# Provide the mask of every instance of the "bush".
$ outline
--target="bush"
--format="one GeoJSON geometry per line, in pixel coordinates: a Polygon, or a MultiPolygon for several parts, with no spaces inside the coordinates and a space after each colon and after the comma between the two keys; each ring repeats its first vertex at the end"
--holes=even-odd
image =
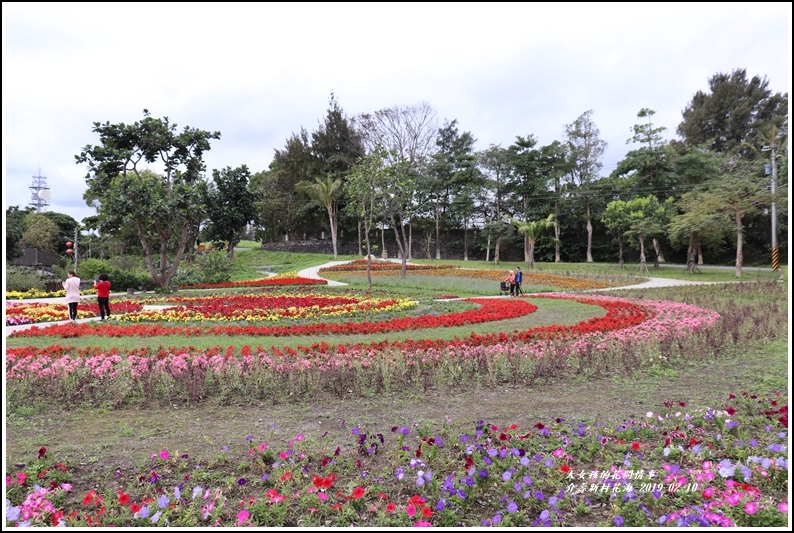
{"type": "Polygon", "coordinates": [[[28,268],[13,266],[6,264],[6,291],[14,291],[25,292],[30,289],[45,290],[45,279],[40,278],[34,270],[28,268]]]}
{"type": "Polygon", "coordinates": [[[106,260],[92,259],[85,259],[79,264],[78,275],[82,280],[93,280],[98,278],[101,273],[107,273],[113,291],[123,291],[129,288],[136,288],[144,286],[151,286],[152,282],[148,273],[142,273],[137,266],[130,269],[126,269],[120,268],[110,261],[106,260]]]}
{"type": "Polygon", "coordinates": [[[231,274],[232,262],[225,252],[217,251],[212,251],[198,256],[196,261],[199,266],[199,270],[198,274],[199,278],[198,283],[219,283],[231,281],[231,274]]]}

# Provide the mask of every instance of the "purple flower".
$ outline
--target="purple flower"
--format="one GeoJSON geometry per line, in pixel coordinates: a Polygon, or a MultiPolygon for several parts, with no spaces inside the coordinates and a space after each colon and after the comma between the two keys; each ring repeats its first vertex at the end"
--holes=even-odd
{"type": "Polygon", "coordinates": [[[514,501],[510,501],[507,506],[507,509],[509,513],[514,513],[518,511],[518,506],[514,501]]]}
{"type": "Polygon", "coordinates": [[[545,521],[549,519],[550,517],[550,513],[548,510],[544,509],[541,513],[539,517],[540,520],[545,521]]]}
{"type": "Polygon", "coordinates": [[[778,453],[779,452],[783,452],[787,449],[784,445],[778,444],[771,444],[767,446],[770,451],[778,453]]]}
{"type": "Polygon", "coordinates": [[[246,439],[249,443],[253,441],[254,438],[253,435],[250,435],[246,437],[246,439]]]}
{"type": "Polygon", "coordinates": [[[166,508],[169,504],[170,500],[166,495],[162,495],[158,498],[157,503],[159,508],[162,509],[166,508]]]}
{"type": "Polygon", "coordinates": [[[526,485],[530,485],[533,484],[533,481],[530,476],[526,475],[522,478],[522,482],[526,485]]]}
{"type": "Polygon", "coordinates": [[[615,526],[620,527],[623,525],[624,521],[623,517],[619,515],[618,515],[614,518],[614,522],[615,526]]]}
{"type": "Polygon", "coordinates": [[[399,432],[403,435],[408,435],[410,431],[411,430],[407,427],[403,427],[399,429],[399,432]]]}
{"type": "Polygon", "coordinates": [[[479,476],[484,479],[485,478],[488,476],[488,473],[486,469],[482,468],[478,471],[479,476]]]}
{"type": "Polygon", "coordinates": [[[545,497],[541,490],[536,490],[534,493],[534,497],[539,500],[543,500],[545,497]]]}
{"type": "Polygon", "coordinates": [[[357,427],[353,427],[351,431],[352,434],[354,435],[358,435],[360,433],[360,429],[357,427]]]}
{"type": "Polygon", "coordinates": [[[466,435],[461,435],[460,438],[461,442],[463,442],[465,443],[469,441],[469,437],[466,435]]]}
{"type": "Polygon", "coordinates": [[[505,471],[502,475],[502,480],[505,481],[509,481],[512,475],[511,471],[509,470],[507,471],[505,471]]]}
{"type": "Polygon", "coordinates": [[[242,486],[246,484],[246,479],[244,478],[239,478],[237,481],[238,486],[242,486]]]}

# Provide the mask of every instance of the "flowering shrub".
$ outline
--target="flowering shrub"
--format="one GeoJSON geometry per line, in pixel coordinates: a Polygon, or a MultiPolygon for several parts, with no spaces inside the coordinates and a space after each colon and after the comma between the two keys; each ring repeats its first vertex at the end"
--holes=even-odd
{"type": "Polygon", "coordinates": [[[256,280],[250,280],[234,282],[209,283],[186,285],[181,285],[179,289],[205,289],[228,288],[246,288],[295,285],[327,285],[327,280],[297,277],[295,273],[289,273],[256,280]]]}

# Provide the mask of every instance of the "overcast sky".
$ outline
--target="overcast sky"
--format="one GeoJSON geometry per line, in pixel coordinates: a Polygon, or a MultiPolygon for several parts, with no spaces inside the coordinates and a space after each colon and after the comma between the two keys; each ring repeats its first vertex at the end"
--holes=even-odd
{"type": "Polygon", "coordinates": [[[30,204],[32,176],[45,176],[52,195],[48,210],[70,215],[78,221],[96,213],[84,203],[86,165],[76,165],[74,157],[85,145],[99,143],[92,122],[131,123],[141,119],[144,107],[156,118],[167,116],[175,124],[222,133],[205,157],[208,177],[213,170],[246,164],[252,172],[264,171],[292,133],[304,128],[311,134],[325,116],[332,91],[348,117],[393,106],[411,105],[424,101],[436,110],[440,122],[458,119],[459,130],[473,133],[478,151],[492,145],[510,146],[518,136],[534,135],[542,146],[563,138],[564,127],[588,109],[607,144],[602,175],[607,175],[633,146],[626,143],[641,107],[655,110],[654,125],[666,127],[667,139],[675,138],[682,112],[698,89],[707,92],[709,77],[744,67],[748,76],[767,76],[771,91],[791,93],[791,3],[391,3],[210,3],[164,4],[3,2],[3,208],[30,204]]]}

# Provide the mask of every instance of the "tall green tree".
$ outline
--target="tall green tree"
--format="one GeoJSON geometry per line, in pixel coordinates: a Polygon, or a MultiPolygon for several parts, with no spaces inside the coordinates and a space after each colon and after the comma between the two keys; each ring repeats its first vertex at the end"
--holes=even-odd
{"type": "Polygon", "coordinates": [[[561,261],[560,251],[561,239],[561,230],[559,222],[560,216],[560,207],[563,200],[564,186],[563,179],[570,171],[570,164],[568,154],[565,145],[556,140],[551,143],[540,148],[540,168],[545,178],[546,188],[550,191],[553,196],[554,207],[553,212],[555,222],[553,227],[555,235],[554,242],[555,251],[554,255],[554,259],[557,263],[561,261]]]}
{"type": "Polygon", "coordinates": [[[494,260],[498,265],[499,259],[501,242],[512,231],[512,227],[504,223],[504,219],[510,216],[506,207],[507,183],[510,176],[511,168],[508,150],[498,145],[492,145],[478,153],[479,167],[485,178],[485,192],[481,202],[484,222],[483,227],[486,241],[486,260],[490,260],[490,252],[491,240],[494,240],[494,260]]]}
{"type": "Polygon", "coordinates": [[[454,215],[453,206],[457,205],[461,209],[466,209],[466,202],[457,201],[457,197],[468,187],[470,192],[476,173],[476,158],[473,151],[475,140],[470,132],[459,132],[457,125],[457,120],[445,123],[443,127],[439,129],[436,141],[437,150],[431,156],[425,185],[432,200],[435,225],[435,259],[441,259],[441,239],[440,234],[442,225],[450,226],[454,215]]]}
{"type": "Polygon", "coordinates": [[[25,228],[20,239],[19,243],[22,248],[35,248],[52,253],[61,254],[65,251],[65,244],[67,241],[63,239],[58,225],[51,220],[45,213],[32,212],[27,215],[25,228]]]}
{"type": "Polygon", "coordinates": [[[20,210],[19,206],[10,206],[6,209],[5,218],[5,234],[6,256],[6,262],[11,261],[23,255],[23,248],[20,243],[27,225],[26,220],[29,214],[34,212],[34,208],[28,207],[20,210]]]}
{"type": "Polygon", "coordinates": [[[105,229],[113,231],[125,226],[134,227],[143,250],[147,268],[156,287],[167,287],[185,255],[190,228],[203,217],[202,174],[205,168],[203,157],[210,148],[210,141],[220,139],[220,132],[211,132],[188,127],[178,133],[176,124],[171,124],[168,118],[152,118],[148,110],[143,110],[143,119],[132,124],[116,124],[95,122],[93,130],[100,138],[100,145],[87,145],[75,157],[77,164],[87,164],[89,171],[86,177],[87,189],[83,196],[88,205],[96,208],[105,229]],[[145,166],[159,164],[162,175],[146,170],[145,166]],[[168,251],[173,239],[176,243],[175,250],[168,251]]]}
{"type": "Polygon", "coordinates": [[[619,250],[618,263],[621,269],[625,269],[624,254],[624,243],[625,235],[629,230],[631,225],[630,212],[627,206],[627,202],[621,199],[617,199],[608,203],[602,216],[602,222],[605,226],[613,235],[619,246],[619,250]]]}
{"type": "Polygon", "coordinates": [[[625,211],[622,216],[628,223],[628,229],[624,234],[631,243],[638,244],[640,249],[640,262],[639,267],[640,273],[648,274],[645,251],[645,239],[654,237],[663,233],[669,218],[669,214],[672,207],[672,199],[662,204],[653,194],[646,197],[635,198],[621,205],[614,205],[614,211],[621,209],[625,211]]]}
{"type": "Polygon", "coordinates": [[[535,249],[535,245],[544,230],[554,226],[554,215],[550,214],[546,219],[534,221],[522,221],[513,219],[513,223],[516,227],[519,234],[525,237],[528,243],[528,258],[527,262],[530,269],[534,269],[535,263],[534,255],[535,249]]]}
{"type": "Polygon", "coordinates": [[[788,111],[788,93],[773,93],[769,88],[769,82],[766,77],[754,76],[748,80],[745,69],[736,69],[730,73],[717,73],[708,80],[710,92],[697,91],[683,112],[683,120],[676,130],[687,146],[703,146],[718,153],[731,153],[738,152],[746,156],[752,156],[746,146],[756,143],[756,138],[764,127],[773,124],[781,129],[787,121],[788,111]]]}
{"type": "Polygon", "coordinates": [[[227,167],[221,170],[213,169],[213,180],[206,189],[206,215],[209,222],[203,233],[211,240],[226,243],[228,259],[233,259],[235,246],[240,241],[242,233],[249,224],[257,219],[256,198],[249,188],[251,174],[246,164],[236,168],[227,167]]]}
{"type": "Polygon", "coordinates": [[[300,217],[306,203],[311,203],[304,194],[298,192],[295,185],[302,181],[312,181],[315,170],[315,161],[312,153],[308,132],[302,128],[299,134],[294,134],[287,140],[284,149],[275,149],[274,158],[267,172],[256,177],[255,186],[260,198],[259,207],[260,221],[270,233],[281,232],[289,242],[300,232],[305,223],[300,217]]]}
{"type": "Polygon", "coordinates": [[[602,167],[601,159],[608,143],[600,139],[600,132],[592,119],[592,110],[588,110],[581,115],[573,122],[565,126],[565,131],[570,159],[569,179],[574,188],[573,192],[580,200],[584,207],[587,231],[586,262],[593,262],[592,247],[593,228],[592,223],[592,208],[593,204],[592,191],[592,186],[599,176],[599,172],[602,167]]]}
{"type": "Polygon", "coordinates": [[[335,260],[338,256],[337,234],[338,224],[338,205],[342,190],[343,183],[342,178],[338,178],[332,179],[332,174],[327,174],[323,179],[319,178],[315,178],[314,182],[304,181],[300,182],[296,185],[297,191],[305,194],[317,205],[325,209],[328,216],[333,249],[333,255],[335,260]]]}

